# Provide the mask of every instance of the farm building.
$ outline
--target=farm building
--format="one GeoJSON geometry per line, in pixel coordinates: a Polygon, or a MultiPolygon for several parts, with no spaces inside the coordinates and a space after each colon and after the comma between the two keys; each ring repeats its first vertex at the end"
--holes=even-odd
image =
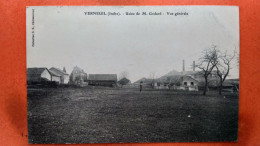
{"type": "Polygon", "coordinates": [[[132,87],[128,85],[131,83],[131,81],[125,77],[124,77],[118,81],[118,83],[121,87],[122,89],[122,87],[127,85],[129,86],[127,87],[132,87]]]}
{"type": "Polygon", "coordinates": [[[28,83],[35,82],[50,81],[51,81],[51,75],[48,69],[46,68],[27,68],[27,81],[28,83]]]}
{"type": "Polygon", "coordinates": [[[239,92],[239,79],[227,79],[225,82],[229,84],[233,85],[233,88],[235,92],[239,92]]]}
{"type": "Polygon", "coordinates": [[[61,75],[56,73],[56,72],[49,70],[49,71],[51,75],[51,81],[54,81],[58,83],[59,84],[61,84],[61,78],[62,76],[61,75]]]}
{"type": "Polygon", "coordinates": [[[115,74],[89,74],[89,75],[88,79],[89,85],[98,86],[107,86],[112,87],[116,85],[117,81],[117,75],[115,74]]]}
{"type": "Polygon", "coordinates": [[[130,83],[131,83],[130,80],[125,77],[121,79],[117,82],[123,85],[130,83]]]}
{"type": "Polygon", "coordinates": [[[66,73],[66,71],[65,67],[62,69],[64,70],[62,70],[58,68],[53,67],[49,69],[51,71],[55,73],[56,74],[60,75],[61,77],[61,82],[59,83],[64,84],[68,84],[69,80],[69,74],[66,73]]]}
{"type": "Polygon", "coordinates": [[[46,68],[27,68],[27,81],[29,84],[32,83],[37,83],[49,81],[54,81],[58,83],[60,83],[61,76],[51,71],[46,68]]]}
{"type": "Polygon", "coordinates": [[[159,81],[155,81],[152,85],[154,89],[169,89],[169,85],[168,87],[169,84],[164,82],[159,81]]]}
{"type": "Polygon", "coordinates": [[[76,66],[73,68],[72,74],[71,72],[70,77],[70,84],[83,84],[87,79],[87,73],[84,72],[84,70],[76,66]]]}
{"type": "Polygon", "coordinates": [[[184,90],[194,91],[198,91],[199,81],[195,79],[190,76],[182,76],[181,79],[181,84],[180,82],[181,86],[182,86],[186,89],[184,90]]]}

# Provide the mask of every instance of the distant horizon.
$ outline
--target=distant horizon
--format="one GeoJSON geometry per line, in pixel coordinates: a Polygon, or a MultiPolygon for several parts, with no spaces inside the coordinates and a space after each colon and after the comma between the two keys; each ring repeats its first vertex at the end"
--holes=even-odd
{"type": "MultiPolygon", "coordinates": [[[[55,68],[57,68],[61,70],[63,70],[63,67],[59,68],[61,67],[56,67],[52,66],[52,67],[26,67],[29,68],[47,68],[48,70],[53,67],[55,68]]],[[[134,80],[132,80],[128,77],[125,78],[130,79],[131,83],[133,83],[143,78],[150,79],[152,79],[152,77],[148,77],[144,76],[138,79],[133,81],[134,80]]],[[[166,74],[164,74],[160,76],[155,78],[156,79],[157,79],[173,71],[176,71],[180,73],[183,72],[182,70],[180,71],[174,69],[170,71],[165,73],[166,74]]],[[[89,74],[109,74],[107,73],[89,73],[85,71],[84,69],[79,66],[76,65],[76,66],[73,67],[73,68],[77,66],[77,67],[78,67],[84,70],[85,73],[87,73],[87,77],[89,74]]],[[[67,72],[70,76],[71,74],[73,69],[70,70],[72,71],[68,72],[66,67],[64,66],[66,70],[66,74],[67,72]]],[[[112,74],[116,74],[118,79],[119,79],[119,74],[115,73],[110,73],[112,74]]],[[[231,78],[229,77],[226,79],[239,79],[239,77],[235,78],[231,78]]],[[[187,71],[192,71],[194,70],[184,70],[187,71]]],[[[200,70],[196,70],[194,71],[199,71],[200,70]]]]}

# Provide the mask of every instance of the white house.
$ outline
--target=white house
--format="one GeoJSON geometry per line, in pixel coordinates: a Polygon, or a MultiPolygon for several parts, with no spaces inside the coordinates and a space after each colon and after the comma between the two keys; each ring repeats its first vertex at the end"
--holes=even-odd
{"type": "Polygon", "coordinates": [[[60,83],[63,84],[68,84],[69,82],[69,74],[67,73],[66,72],[65,66],[63,69],[64,70],[62,70],[58,68],[53,67],[49,69],[49,70],[57,75],[58,75],[62,78],[61,79],[60,83]]]}

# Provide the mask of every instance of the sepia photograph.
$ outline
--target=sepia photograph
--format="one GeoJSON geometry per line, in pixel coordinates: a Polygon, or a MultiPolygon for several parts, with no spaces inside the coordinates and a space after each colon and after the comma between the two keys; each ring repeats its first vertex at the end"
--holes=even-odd
{"type": "Polygon", "coordinates": [[[222,141],[233,142],[238,140],[239,78],[239,50],[240,46],[239,31],[239,8],[235,6],[28,6],[26,10],[27,85],[27,100],[28,140],[30,144],[118,143],[149,143],[172,142],[218,142],[222,141]]]}

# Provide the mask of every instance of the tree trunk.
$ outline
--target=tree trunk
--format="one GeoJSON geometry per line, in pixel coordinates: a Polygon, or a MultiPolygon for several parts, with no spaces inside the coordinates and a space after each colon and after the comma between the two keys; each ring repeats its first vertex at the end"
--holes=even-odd
{"type": "Polygon", "coordinates": [[[205,84],[203,94],[205,96],[207,91],[208,85],[207,77],[205,77],[205,84]]]}
{"type": "Polygon", "coordinates": [[[222,95],[223,83],[221,78],[219,89],[219,95],[222,95]]]}

